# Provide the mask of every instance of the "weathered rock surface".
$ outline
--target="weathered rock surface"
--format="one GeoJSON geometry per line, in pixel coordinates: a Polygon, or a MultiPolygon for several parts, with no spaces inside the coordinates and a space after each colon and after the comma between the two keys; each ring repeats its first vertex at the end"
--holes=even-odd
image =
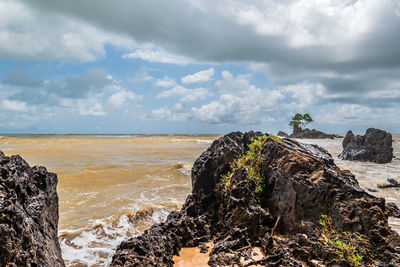
{"type": "Polygon", "coordinates": [[[252,137],[262,135],[254,132],[245,133],[235,132],[218,139],[195,162],[192,171],[192,179],[193,189],[181,210],[170,214],[165,222],[153,226],[142,235],[123,242],[119,245],[110,266],[173,266],[172,256],[179,253],[182,247],[197,246],[212,239],[213,244],[209,262],[210,266],[311,266],[350,266],[346,258],[339,255],[336,248],[326,239],[338,240],[351,243],[362,258],[361,266],[400,266],[400,236],[388,226],[388,211],[383,198],[374,197],[363,190],[350,172],[341,170],[335,165],[332,157],[327,151],[315,145],[303,144],[290,139],[284,139],[282,143],[270,137],[263,145],[261,152],[262,161],[260,171],[263,178],[262,191],[258,199],[254,194],[254,187],[245,168],[238,168],[231,175],[230,185],[220,185],[220,177],[231,169],[231,162],[247,151],[252,137]],[[332,221],[331,229],[338,229],[331,236],[324,232],[320,223],[323,214],[332,221]],[[261,259],[255,259],[251,250],[256,247],[262,251],[261,259]]]}
{"type": "Polygon", "coordinates": [[[333,139],[338,136],[334,134],[327,134],[323,132],[313,129],[311,130],[307,128],[305,129],[301,129],[298,125],[294,125],[293,132],[291,135],[289,135],[290,138],[307,139],[333,139]]]}
{"type": "Polygon", "coordinates": [[[388,210],[389,216],[396,217],[396,218],[400,218],[400,209],[396,204],[392,202],[388,202],[387,204],[386,202],[386,209],[388,210]]]}
{"type": "Polygon", "coordinates": [[[280,131],[277,133],[277,136],[284,137],[289,137],[289,136],[286,132],[280,131]]]}
{"type": "Polygon", "coordinates": [[[343,148],[343,152],[339,156],[340,159],[347,160],[351,160],[366,161],[378,163],[386,163],[391,162],[393,157],[392,136],[391,134],[379,129],[368,128],[365,135],[354,135],[351,130],[348,131],[342,143],[343,148]]]}
{"type": "Polygon", "coordinates": [[[387,181],[387,183],[381,184],[377,184],[377,187],[380,188],[400,188],[400,182],[392,178],[388,178],[387,181]]]}
{"type": "Polygon", "coordinates": [[[58,228],[58,198],[56,190],[57,180],[56,174],[47,172],[46,168],[42,167],[31,167],[19,155],[7,157],[0,151],[0,266],[64,266],[64,262],[61,255],[61,251],[57,236],[58,228]]]}

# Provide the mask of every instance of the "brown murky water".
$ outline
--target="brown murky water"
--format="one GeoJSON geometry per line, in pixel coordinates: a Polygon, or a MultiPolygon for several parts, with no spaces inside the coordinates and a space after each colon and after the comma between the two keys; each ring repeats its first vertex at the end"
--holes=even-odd
{"type": "MultiPolygon", "coordinates": [[[[144,135],[28,135],[24,136],[0,136],[0,148],[6,155],[19,154],[31,165],[44,165],[50,171],[57,173],[59,179],[58,190],[60,202],[60,211],[59,234],[64,258],[68,266],[104,266],[109,263],[115,248],[122,240],[141,233],[153,223],[163,221],[171,210],[180,208],[191,188],[190,171],[194,160],[219,136],[205,135],[162,135],[158,136],[144,135]]],[[[391,163],[382,165],[378,164],[335,160],[340,167],[350,169],[356,176],[363,188],[376,188],[376,184],[385,182],[387,178],[400,178],[400,136],[395,136],[394,151],[397,158],[391,163]]],[[[326,148],[335,158],[341,151],[342,138],[333,140],[302,140],[303,142],[314,143],[326,148]]],[[[393,189],[386,189],[372,194],[383,197],[400,205],[400,191],[393,189]]],[[[400,232],[400,220],[391,220],[391,225],[400,232]]]]}

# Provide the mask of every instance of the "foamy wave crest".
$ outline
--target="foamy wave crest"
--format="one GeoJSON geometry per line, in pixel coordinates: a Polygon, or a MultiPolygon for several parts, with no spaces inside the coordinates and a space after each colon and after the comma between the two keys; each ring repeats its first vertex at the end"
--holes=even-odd
{"type": "Polygon", "coordinates": [[[183,174],[187,176],[190,176],[191,174],[192,165],[191,163],[181,162],[177,162],[179,163],[174,163],[169,166],[173,169],[176,169],[180,171],[183,174]]]}
{"type": "Polygon", "coordinates": [[[146,206],[136,210],[128,210],[122,211],[115,215],[104,219],[90,221],[88,226],[75,230],[68,230],[60,231],[59,235],[59,239],[62,251],[63,257],[67,266],[106,266],[110,263],[116,248],[122,241],[140,234],[147,228],[153,224],[165,221],[170,211],[178,209],[178,204],[173,202],[161,202],[156,206],[146,206]]]}
{"type": "Polygon", "coordinates": [[[180,139],[177,138],[170,140],[174,142],[178,142],[195,143],[199,143],[210,144],[215,140],[207,139],[180,139]]]}
{"type": "Polygon", "coordinates": [[[389,217],[389,224],[392,228],[394,230],[398,233],[400,234],[400,218],[389,217]]]}
{"type": "Polygon", "coordinates": [[[197,139],[195,140],[197,143],[201,143],[210,144],[215,140],[206,140],[197,139]]]}

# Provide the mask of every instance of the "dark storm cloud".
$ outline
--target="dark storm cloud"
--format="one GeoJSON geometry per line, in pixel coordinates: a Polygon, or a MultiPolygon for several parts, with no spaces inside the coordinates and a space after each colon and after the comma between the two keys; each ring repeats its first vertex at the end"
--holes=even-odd
{"type": "Polygon", "coordinates": [[[23,1],[41,12],[57,13],[85,21],[107,31],[129,35],[137,42],[142,44],[151,43],[173,53],[190,57],[202,61],[225,62],[240,61],[267,63],[272,81],[282,82],[286,80],[292,82],[313,81],[323,84],[329,92],[379,90],[384,88],[371,88],[371,85],[391,78],[384,71],[400,67],[400,20],[398,8],[393,1],[345,1],[341,3],[332,2],[328,7],[313,1],[310,8],[299,1],[286,1],[286,9],[296,14],[292,17],[280,17],[278,6],[282,2],[272,1],[251,1],[245,2],[233,1],[227,6],[221,1],[156,1],[152,0],[140,1],[121,0],[117,1],[95,0],[79,1],[47,0],[23,1]],[[383,70],[380,77],[369,77],[367,72],[383,70]],[[318,74],[322,72],[332,72],[335,77],[325,78],[318,74]],[[343,74],[355,76],[349,79],[342,79],[343,74]],[[334,16],[328,14],[329,7],[336,12],[334,16]],[[303,13],[307,14],[303,20],[297,20],[303,13]],[[304,77],[298,73],[308,73],[304,77]]]}
{"type": "MultiPolygon", "coordinates": [[[[272,88],[292,87],[297,89],[286,91],[285,98],[279,100],[279,107],[288,106],[313,110],[313,104],[320,104],[314,112],[329,115],[322,107],[337,108],[347,118],[349,113],[356,112],[361,117],[375,112],[371,108],[392,107],[399,104],[400,78],[400,10],[396,0],[321,1],[317,0],[272,0],[268,1],[250,0],[246,1],[186,0],[141,0],[137,1],[125,0],[110,1],[103,0],[70,1],[58,0],[20,0],[34,15],[33,21],[51,14],[56,26],[33,34],[39,38],[54,38],[59,40],[54,47],[58,44],[65,55],[85,61],[96,60],[96,55],[91,54],[93,44],[100,43],[94,50],[101,54],[103,45],[111,40],[108,36],[128,36],[133,40],[137,49],[150,46],[176,55],[194,59],[190,62],[247,62],[252,70],[265,72],[272,88]],[[88,30],[80,32],[76,25],[85,26],[88,30]],[[67,49],[72,43],[73,49],[67,49]],[[64,27],[65,23],[72,26],[64,27]]],[[[102,70],[93,70],[81,76],[59,83],[46,85],[45,89],[53,96],[71,99],[79,99],[102,90],[110,82],[102,70]]],[[[249,105],[232,95],[194,109],[202,119],[209,113],[209,121],[233,123],[241,119],[230,117],[249,105]]],[[[51,49],[52,56],[43,54],[43,58],[63,58],[51,49]]],[[[243,122],[254,110],[240,114],[243,122]]],[[[26,97],[25,101],[33,101],[35,93],[30,97],[26,97]]],[[[158,110],[157,114],[163,112],[167,114],[170,110],[158,110]]],[[[42,23],[37,29],[47,27],[42,23]]],[[[46,44],[53,43],[46,40],[46,44]]]]}
{"type": "MultiPolygon", "coordinates": [[[[40,10],[66,14],[86,21],[113,32],[128,34],[138,42],[153,43],[167,48],[173,52],[208,61],[239,60],[267,62],[280,62],[297,64],[301,67],[308,67],[321,68],[325,67],[350,68],[353,64],[358,68],[367,68],[373,66],[399,66],[400,50],[399,17],[389,4],[384,4],[374,17],[370,18],[365,15],[365,19],[370,19],[376,21],[367,32],[347,42],[341,43],[346,36],[335,36],[332,44],[315,44],[294,48],[289,45],[292,31],[283,31],[278,33],[264,34],[256,32],[253,25],[243,25],[229,13],[229,6],[224,9],[220,6],[224,3],[217,1],[202,1],[204,9],[192,6],[189,1],[157,1],[151,0],[141,1],[119,0],[121,1],[91,0],[75,2],[58,0],[37,0],[24,2],[40,10]],[[351,50],[351,56],[347,59],[340,59],[340,52],[349,53],[340,49],[351,50]]],[[[317,36],[328,35],[330,30],[335,35],[336,18],[315,12],[315,18],[309,18],[314,26],[309,26],[306,30],[317,36]]],[[[255,8],[264,13],[262,1],[237,4],[237,8],[255,8]]],[[[269,15],[267,9],[264,15],[269,15]]],[[[277,1],[263,1],[273,3],[277,1]]]]}

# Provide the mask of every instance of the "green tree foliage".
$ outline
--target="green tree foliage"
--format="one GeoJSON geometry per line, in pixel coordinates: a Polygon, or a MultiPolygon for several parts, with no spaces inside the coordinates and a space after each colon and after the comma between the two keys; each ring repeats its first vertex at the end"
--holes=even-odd
{"type": "Polygon", "coordinates": [[[299,125],[303,130],[306,126],[306,125],[314,121],[308,113],[303,114],[299,113],[296,113],[292,118],[292,119],[289,124],[290,126],[294,127],[294,125],[299,125]]]}

